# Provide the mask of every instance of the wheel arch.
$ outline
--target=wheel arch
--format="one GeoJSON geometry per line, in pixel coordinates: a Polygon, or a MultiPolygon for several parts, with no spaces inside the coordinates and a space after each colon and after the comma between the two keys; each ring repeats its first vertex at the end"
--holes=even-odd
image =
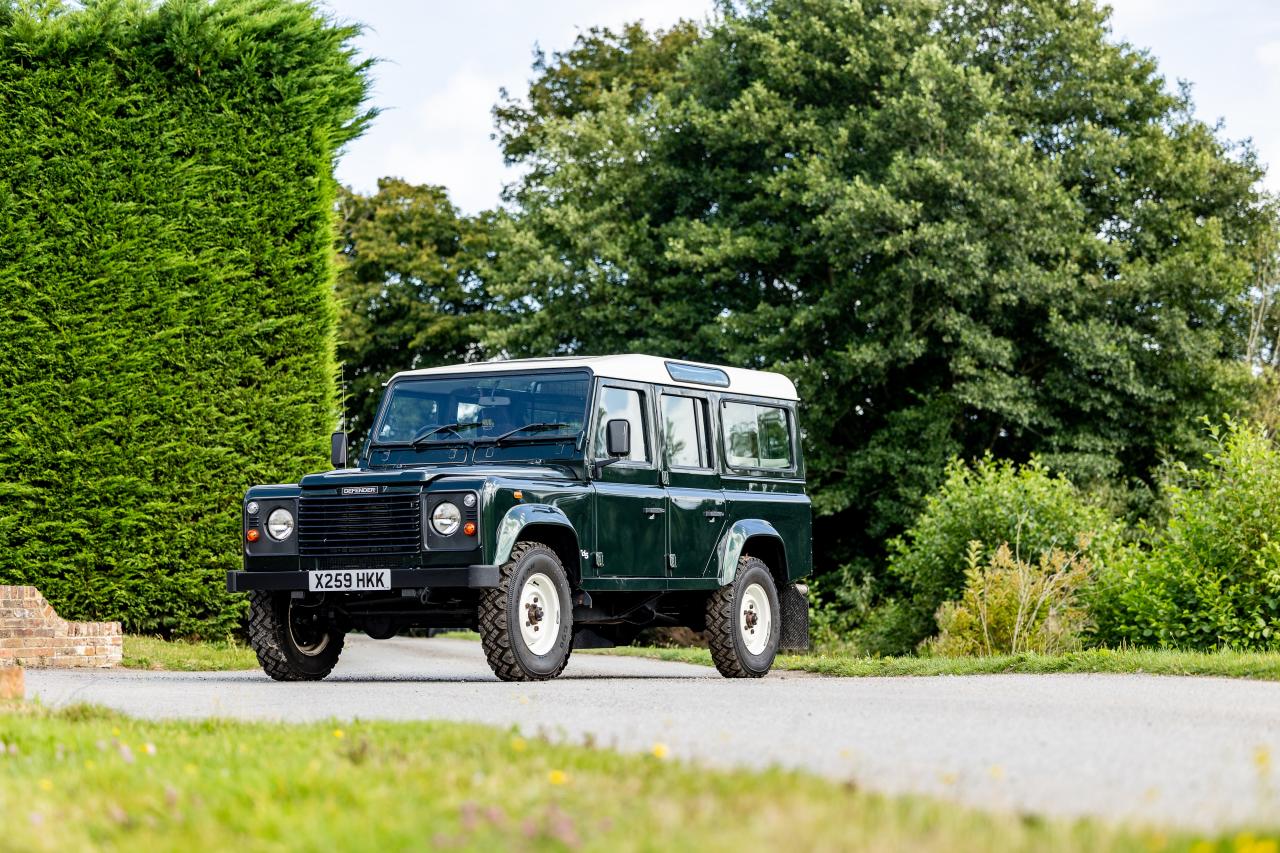
{"type": "Polygon", "coordinates": [[[745,555],[759,558],[767,565],[778,589],[789,583],[785,545],[781,536],[771,523],[762,519],[741,519],[733,523],[730,528],[722,537],[717,549],[718,571],[718,581],[721,586],[731,583],[736,576],[740,558],[745,555]]]}
{"type": "Polygon", "coordinates": [[[499,525],[494,557],[494,563],[500,565],[506,562],[518,541],[537,541],[549,547],[558,555],[572,585],[576,585],[580,581],[581,565],[577,531],[563,511],[556,507],[544,504],[523,504],[509,509],[499,525]]]}

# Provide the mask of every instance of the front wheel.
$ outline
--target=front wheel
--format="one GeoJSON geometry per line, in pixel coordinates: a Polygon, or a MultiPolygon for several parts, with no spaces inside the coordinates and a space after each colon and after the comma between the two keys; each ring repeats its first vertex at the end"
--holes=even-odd
{"type": "Polygon", "coordinates": [[[712,659],[721,674],[726,677],[759,678],[768,672],[776,656],[780,638],[779,605],[777,591],[768,566],[757,557],[742,556],[734,580],[711,595],[708,600],[706,622],[712,659]]]}
{"type": "Polygon", "coordinates": [[[249,641],[264,671],[276,681],[320,680],[326,677],[336,664],[344,645],[344,632],[332,624],[324,605],[293,598],[289,593],[275,594],[265,591],[255,591],[250,594],[249,641]]]}
{"type": "Polygon", "coordinates": [[[572,646],[572,605],[568,580],[559,557],[548,546],[535,542],[519,542],[512,550],[510,557],[501,567],[499,587],[481,592],[478,619],[482,643],[488,663],[496,676],[505,681],[523,681],[546,680],[558,676],[567,664],[572,646]]]}

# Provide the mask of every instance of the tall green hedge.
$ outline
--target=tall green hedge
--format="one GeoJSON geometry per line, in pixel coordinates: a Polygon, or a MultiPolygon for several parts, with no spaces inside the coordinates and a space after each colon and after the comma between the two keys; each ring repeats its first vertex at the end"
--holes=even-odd
{"type": "Polygon", "coordinates": [[[335,25],[307,3],[245,0],[23,4],[0,0],[0,583],[35,583],[66,616],[122,619],[127,630],[212,635],[234,628],[244,604],[224,591],[224,570],[239,565],[239,500],[249,483],[289,480],[323,465],[335,408],[332,272],[333,157],[363,127],[367,75],[349,45],[356,28],[335,25]]]}

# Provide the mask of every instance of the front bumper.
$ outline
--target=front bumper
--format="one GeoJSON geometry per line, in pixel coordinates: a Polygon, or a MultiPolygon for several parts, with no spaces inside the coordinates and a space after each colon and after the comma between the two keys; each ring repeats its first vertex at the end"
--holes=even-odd
{"type": "MultiPolygon", "coordinates": [[[[493,588],[499,585],[499,567],[495,565],[472,565],[460,567],[390,569],[391,589],[414,588],[493,588]]],[[[287,590],[308,590],[308,572],[299,570],[281,571],[253,571],[233,570],[227,572],[227,588],[229,592],[244,592],[254,590],[282,591],[287,590]]]]}

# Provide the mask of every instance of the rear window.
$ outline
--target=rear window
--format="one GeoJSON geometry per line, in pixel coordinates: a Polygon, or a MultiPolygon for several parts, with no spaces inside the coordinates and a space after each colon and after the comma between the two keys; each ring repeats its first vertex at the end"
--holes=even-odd
{"type": "Polygon", "coordinates": [[[722,404],[722,423],[728,462],[731,467],[765,469],[787,469],[792,467],[791,433],[787,410],[777,407],[727,401],[722,404]]]}

